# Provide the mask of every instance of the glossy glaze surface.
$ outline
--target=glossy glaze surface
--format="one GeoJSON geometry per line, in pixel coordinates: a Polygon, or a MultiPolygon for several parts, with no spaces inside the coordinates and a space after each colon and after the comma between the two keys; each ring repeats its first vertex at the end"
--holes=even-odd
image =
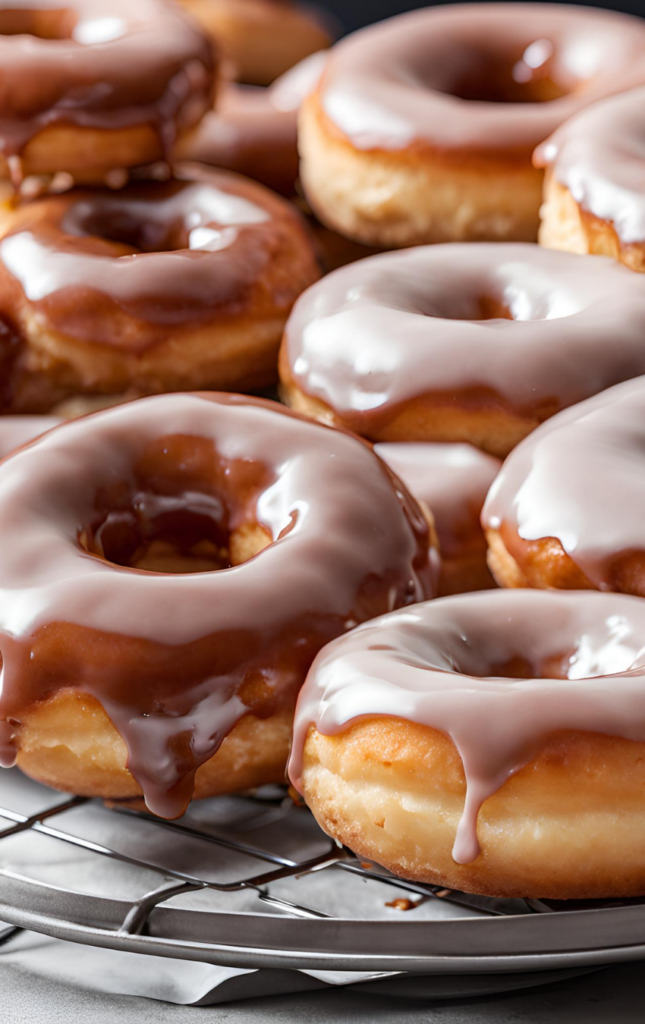
{"type": "Polygon", "coordinates": [[[428,147],[445,152],[513,153],[525,159],[556,127],[581,108],[601,98],[645,83],[645,25],[638,19],[612,12],[544,4],[459,4],[403,15],[355,33],[335,47],[317,95],[328,122],[359,149],[402,150],[428,147]]]}
{"type": "Polygon", "coordinates": [[[500,530],[504,541],[511,554],[516,548],[515,537],[524,542],[554,537],[592,584],[600,589],[610,590],[612,567],[622,559],[645,552],[645,523],[641,490],[641,468],[645,453],[645,380],[639,379],[620,385],[560,414],[520,444],[506,461],[488,496],[481,520],[487,529],[500,530]]]}
{"type": "Polygon", "coordinates": [[[330,408],[346,424],[367,438],[376,436],[414,399],[463,404],[469,408],[498,408],[541,419],[625,379],[645,373],[645,292],[639,276],[606,258],[593,258],[517,244],[460,244],[424,247],[372,257],[336,271],[308,290],[296,304],[285,331],[283,358],[289,382],[330,408]]]}
{"type": "Polygon", "coordinates": [[[597,732],[643,742],[645,738],[645,602],[638,598],[592,593],[561,594],[532,591],[495,591],[480,595],[467,595],[431,602],[381,618],[330,644],[315,660],[298,700],[289,776],[301,790],[303,749],[310,724],[325,736],[339,734],[355,721],[377,716],[400,718],[436,729],[451,737],[463,762],[468,789],[452,855],[457,863],[470,863],[478,857],[477,819],[481,805],[514,773],[537,757],[543,739],[562,731],[597,732]]]}
{"type": "Polygon", "coordinates": [[[275,404],[235,395],[160,395],[65,424],[0,465],[0,652],[2,659],[0,750],[5,765],[14,760],[22,715],[36,703],[71,687],[98,699],[127,745],[131,772],[142,787],[149,809],[169,818],[182,812],[191,797],[195,770],[213,755],[235,724],[247,713],[263,718],[292,705],[312,659],[325,643],[366,619],[433,595],[437,570],[428,551],[428,532],[421,511],[381,461],[360,440],[294,416],[275,404]],[[209,555],[212,571],[152,572],[137,567],[160,542],[185,561],[209,555]],[[232,565],[231,538],[250,529],[260,530],[268,545],[251,559],[232,565]]]}
{"type": "Polygon", "coordinates": [[[105,129],[151,126],[158,134],[164,151],[168,153],[178,131],[198,121],[211,102],[215,60],[212,45],[203,33],[173,5],[156,0],[110,0],[109,11],[101,0],[8,0],[0,5],[0,58],[2,98],[0,113],[0,151],[9,157],[19,156],[26,144],[45,127],[58,124],[105,129]]]}
{"type": "Polygon", "coordinates": [[[294,208],[255,183],[224,173],[191,165],[173,181],[132,184],[121,190],[77,190],[21,205],[9,218],[8,232],[0,242],[0,313],[10,323],[19,323],[25,302],[36,312],[44,326],[80,341],[105,344],[134,352],[166,339],[172,330],[217,319],[240,318],[259,300],[286,314],[299,291],[278,272],[269,276],[285,255],[299,245],[315,276],[314,261],[302,223],[294,208]],[[123,328],[124,313],[138,321],[135,327],[123,328]]]}
{"type": "Polygon", "coordinates": [[[50,416],[0,416],[0,459],[4,458],[20,447],[35,439],[42,434],[58,425],[61,421],[58,417],[50,416]]]}
{"type": "Polygon", "coordinates": [[[625,95],[607,100],[582,113],[564,125],[538,148],[533,158],[537,166],[550,168],[556,180],[567,188],[582,210],[612,225],[623,244],[645,243],[645,89],[637,89],[625,95]]]}

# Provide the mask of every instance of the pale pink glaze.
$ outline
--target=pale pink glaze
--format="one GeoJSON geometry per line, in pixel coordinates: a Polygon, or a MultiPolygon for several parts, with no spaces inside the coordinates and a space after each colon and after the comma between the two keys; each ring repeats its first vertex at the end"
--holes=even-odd
{"type": "Polygon", "coordinates": [[[358,149],[402,149],[420,144],[447,151],[475,150],[480,152],[513,151],[526,155],[579,109],[604,97],[645,83],[645,24],[638,19],[618,13],[547,4],[502,4],[450,5],[402,15],[356,33],[335,47],[318,91],[325,115],[358,149]],[[533,102],[543,79],[549,81],[550,102],[533,102]]]}
{"type": "Polygon", "coordinates": [[[398,481],[362,440],[290,414],[277,404],[233,395],[159,395],[64,424],[0,463],[0,654],[2,658],[0,709],[0,758],[5,765],[15,758],[21,719],[30,706],[70,687],[97,697],[128,746],[129,766],[151,809],[170,817],[186,809],[196,769],[215,753],[225,736],[246,713],[267,717],[279,709],[290,709],[314,655],[329,640],[367,618],[433,596],[437,579],[423,514],[398,481]],[[109,554],[164,529],[189,539],[199,521],[197,538],[212,536],[223,544],[231,530],[256,521],[273,542],[248,562],[214,571],[175,575],[131,569],[126,556],[109,554]],[[57,637],[53,656],[48,637],[57,637]]]}
{"type": "Polygon", "coordinates": [[[594,732],[645,742],[645,602],[638,598],[585,592],[572,594],[515,590],[447,598],[386,615],[329,644],[316,658],[301,692],[296,711],[293,749],[289,770],[293,784],[302,791],[303,748],[311,724],[323,735],[337,735],[359,720],[379,716],[404,719],[439,730],[451,737],[462,759],[468,789],[452,855],[457,863],[470,863],[478,857],[477,820],[482,803],[539,753],[540,744],[550,735],[564,730],[594,732]],[[521,679],[501,677],[499,672],[516,657],[532,666],[537,678],[521,679]],[[564,678],[540,678],[541,666],[555,658],[562,666],[564,678]]]}
{"type": "Polygon", "coordinates": [[[283,354],[291,379],[306,394],[324,403],[353,430],[369,438],[385,427],[406,402],[432,395],[458,401],[460,394],[485,389],[487,404],[542,418],[621,381],[645,373],[645,291],[640,276],[611,260],[542,249],[533,245],[479,243],[429,246],[371,257],[336,271],[308,289],[297,302],[286,327],[283,354]],[[484,319],[482,305],[505,310],[507,315],[484,319]]]}
{"type": "Polygon", "coordinates": [[[482,513],[483,527],[517,534],[526,541],[555,538],[592,584],[602,590],[611,589],[610,576],[612,565],[620,556],[632,552],[645,552],[645,516],[641,489],[642,469],[645,458],[645,378],[624,383],[562,413],[539,428],[511,453],[491,489],[482,513]]]}
{"type": "Polygon", "coordinates": [[[641,88],[597,104],[568,121],[537,149],[533,159],[536,166],[550,168],[556,180],[567,189],[584,211],[612,225],[621,241],[626,244],[645,243],[645,89],[641,88]]]}
{"type": "Polygon", "coordinates": [[[403,481],[414,496],[426,504],[433,516],[439,539],[441,555],[450,558],[457,558],[472,547],[485,547],[485,539],[479,522],[481,509],[489,489],[501,466],[501,461],[467,444],[413,443],[381,443],[374,446],[375,451],[403,481]]]}
{"type": "Polygon", "coordinates": [[[56,426],[61,422],[60,418],[52,416],[0,416],[0,459],[4,458],[12,452],[56,426]]]}

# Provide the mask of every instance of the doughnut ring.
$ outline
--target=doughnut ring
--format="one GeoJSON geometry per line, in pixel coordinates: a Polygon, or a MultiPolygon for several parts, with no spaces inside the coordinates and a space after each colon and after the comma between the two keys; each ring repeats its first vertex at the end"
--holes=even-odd
{"type": "Polygon", "coordinates": [[[25,176],[64,173],[83,183],[103,182],[113,173],[166,158],[175,139],[193,127],[212,105],[216,63],[213,48],[206,35],[173,5],[159,0],[110,0],[108,17],[104,0],[62,0],[60,5],[14,0],[0,3],[0,66],[2,70],[2,106],[0,114],[0,177],[11,177],[17,185],[25,176]]]}
{"type": "Polygon", "coordinates": [[[280,358],[280,373],[285,401],[299,411],[332,424],[340,424],[373,441],[467,442],[502,458],[528,433],[555,413],[625,379],[645,374],[645,295],[641,279],[613,261],[554,252],[523,244],[452,244],[379,255],[338,270],[309,289],[296,304],[286,327],[280,358]]]}
{"type": "Polygon", "coordinates": [[[645,89],[639,89],[595,105],[567,122],[536,151],[533,162],[547,170],[539,240],[546,247],[584,253],[611,256],[638,272],[645,273],[645,89]]]}
{"type": "Polygon", "coordinates": [[[181,5],[201,24],[232,64],[234,74],[237,79],[248,84],[267,85],[307,56],[330,45],[333,38],[331,19],[321,9],[289,0],[180,0],[181,5]]]}
{"type": "Polygon", "coordinates": [[[639,487],[640,460],[645,456],[645,382],[642,378],[619,385],[562,413],[544,425],[511,454],[492,487],[481,517],[489,541],[489,565],[500,586],[615,591],[645,597],[645,533],[639,487]]]}
{"type": "Polygon", "coordinates": [[[7,214],[0,242],[0,315],[11,327],[15,337],[7,339],[7,408],[19,412],[45,412],[74,395],[113,397],[200,388],[242,390],[267,386],[276,379],[277,353],[284,325],[295,298],[320,275],[315,255],[301,218],[293,206],[254,183],[227,173],[193,166],[178,170],[176,181],[135,183],[119,191],[77,190],[21,204],[7,214]]]}
{"type": "Polygon", "coordinates": [[[373,860],[404,878],[493,896],[568,899],[627,897],[645,894],[643,787],[645,783],[645,604],[637,598],[595,593],[558,594],[533,591],[493,592],[432,601],[367,623],[324,648],[313,664],[297,703],[290,774],[323,829],[362,858],[373,860]]]}
{"type": "Polygon", "coordinates": [[[193,795],[206,796],[283,780],[296,696],[314,656],[326,643],[366,619],[433,596],[437,574],[423,514],[403,486],[362,440],[302,419],[270,401],[212,394],[156,396],[116,407],[58,427],[0,463],[0,652],[4,672],[0,707],[0,760],[57,789],[118,800],[143,794],[150,811],[169,818],[182,814],[193,795]]]}
{"type": "Polygon", "coordinates": [[[441,558],[439,592],[441,596],[491,588],[494,583],[487,564],[487,544],[480,522],[480,513],[488,491],[501,467],[500,461],[466,444],[382,443],[374,446],[375,453],[386,462],[420,503],[430,511],[436,531],[441,558]]]}
{"type": "Polygon", "coordinates": [[[639,19],[611,12],[554,5],[494,3],[445,6],[402,15],[356,33],[334,47],[319,86],[302,108],[300,121],[301,177],[310,206],[321,220],[347,236],[367,244],[390,248],[449,241],[536,241],[543,175],[530,161],[535,147],[578,110],[603,98],[645,83],[645,24],[639,19]],[[593,55],[593,68],[580,59],[585,52],[593,55]]]}

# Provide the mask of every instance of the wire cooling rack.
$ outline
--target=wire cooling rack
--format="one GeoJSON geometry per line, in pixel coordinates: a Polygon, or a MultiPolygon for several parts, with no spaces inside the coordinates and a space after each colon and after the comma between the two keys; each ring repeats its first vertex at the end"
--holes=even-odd
{"type": "Polygon", "coordinates": [[[181,820],[167,823],[126,805],[109,808],[98,802],[66,797],[35,784],[15,770],[0,775],[0,920],[8,923],[0,942],[9,940],[18,927],[90,945],[236,967],[447,974],[548,970],[599,965],[645,957],[645,902],[593,904],[488,899],[402,880],[336,846],[318,827],[306,808],[295,806],[284,790],[273,786],[252,795],[195,802],[181,820]]]}

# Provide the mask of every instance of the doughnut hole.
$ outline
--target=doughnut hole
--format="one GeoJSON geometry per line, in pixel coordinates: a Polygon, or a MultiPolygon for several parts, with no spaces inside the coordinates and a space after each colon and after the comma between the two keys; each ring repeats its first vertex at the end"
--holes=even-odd
{"type": "MultiPolygon", "coordinates": [[[[128,569],[159,573],[193,573],[223,570],[251,559],[271,543],[270,533],[253,518],[254,497],[271,482],[265,465],[255,462],[222,460],[209,440],[198,437],[172,436],[149,444],[134,468],[131,482],[107,483],[95,497],[95,515],[79,533],[78,542],[88,554],[128,569]]],[[[142,790],[127,768],[128,752],[124,741],[99,701],[90,694],[67,689],[31,707],[21,720],[18,764],[28,775],[60,790],[95,797],[120,800],[142,797],[142,790]]],[[[194,798],[282,782],[291,736],[292,708],[279,708],[265,718],[272,696],[262,678],[250,677],[239,690],[239,698],[252,711],[237,723],[213,756],[196,771],[194,798]]],[[[50,631],[45,654],[65,669],[65,654],[54,631],[50,631]]]]}
{"type": "Polygon", "coordinates": [[[577,85],[563,65],[562,57],[549,39],[537,39],[527,44],[501,45],[504,40],[500,37],[492,43],[488,39],[480,45],[465,46],[455,56],[455,60],[450,68],[433,66],[430,75],[422,65],[413,69],[430,88],[469,102],[518,104],[551,102],[569,95],[577,85]]]}
{"type": "Polygon", "coordinates": [[[106,486],[96,495],[94,519],[79,531],[79,543],[88,553],[114,564],[134,569],[164,573],[185,573],[218,571],[243,563],[261,552],[272,541],[269,532],[252,518],[253,498],[267,485],[268,471],[261,464],[246,462],[236,465],[220,460],[211,443],[204,438],[173,436],[150,445],[135,468],[133,485],[128,487],[121,481],[106,486]]]}

